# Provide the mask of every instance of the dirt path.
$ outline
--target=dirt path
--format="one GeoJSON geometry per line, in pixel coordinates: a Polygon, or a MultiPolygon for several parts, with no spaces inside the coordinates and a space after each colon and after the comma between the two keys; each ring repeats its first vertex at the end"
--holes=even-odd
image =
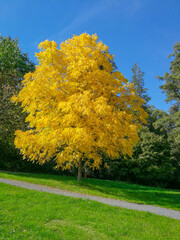
{"type": "Polygon", "coordinates": [[[0,178],[0,182],[8,184],[15,186],[38,191],[43,192],[51,193],[71,197],[87,199],[99,202],[113,206],[130,209],[148,212],[163,216],[164,216],[180,220],[180,211],[173,210],[160,207],[158,207],[150,205],[146,205],[128,202],[114,199],[101,197],[88,195],[63,190],[51,187],[35,184],[30,183],[21,181],[5,179],[6,178],[0,178]]]}

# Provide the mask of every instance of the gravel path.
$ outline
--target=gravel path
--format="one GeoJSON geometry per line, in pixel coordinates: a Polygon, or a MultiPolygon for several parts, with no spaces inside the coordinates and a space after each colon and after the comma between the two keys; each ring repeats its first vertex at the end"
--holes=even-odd
{"type": "Polygon", "coordinates": [[[30,183],[21,181],[5,179],[6,178],[0,178],[0,182],[23,188],[34,190],[42,192],[46,192],[65,196],[78,198],[87,199],[99,202],[110,205],[119,207],[124,208],[142,211],[153,213],[159,215],[168,217],[178,219],[180,220],[180,211],[173,210],[160,207],[158,207],[150,205],[146,205],[128,202],[114,199],[101,197],[88,195],[63,190],[46,186],[35,184],[30,183]]]}

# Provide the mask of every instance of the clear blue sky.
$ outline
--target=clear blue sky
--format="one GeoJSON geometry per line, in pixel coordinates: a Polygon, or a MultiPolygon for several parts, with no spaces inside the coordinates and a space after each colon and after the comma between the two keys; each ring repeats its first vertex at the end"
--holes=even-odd
{"type": "Polygon", "coordinates": [[[28,52],[30,58],[34,61],[34,53],[38,51],[37,47],[40,42],[47,39],[56,41],[59,44],[74,34],[78,35],[84,32],[91,34],[97,33],[99,39],[109,46],[109,51],[115,55],[115,61],[119,69],[126,78],[130,79],[132,75],[131,69],[133,64],[139,62],[141,70],[145,72],[145,85],[148,89],[148,92],[152,99],[150,103],[154,105],[158,108],[167,111],[169,106],[164,101],[165,95],[161,93],[159,86],[160,82],[155,77],[158,75],[163,76],[169,69],[170,61],[167,57],[171,52],[175,41],[180,41],[180,0],[0,0],[0,33],[4,36],[18,37],[23,52],[28,52]]]}

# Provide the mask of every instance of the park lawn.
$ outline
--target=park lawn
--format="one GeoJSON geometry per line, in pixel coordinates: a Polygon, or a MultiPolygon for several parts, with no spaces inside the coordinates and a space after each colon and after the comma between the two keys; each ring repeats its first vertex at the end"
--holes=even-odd
{"type": "Polygon", "coordinates": [[[43,174],[25,173],[7,173],[0,172],[0,177],[5,178],[18,180],[38,184],[54,187],[65,190],[86,194],[117,199],[132,202],[157,206],[164,207],[177,210],[180,210],[180,191],[162,188],[145,186],[117,181],[103,180],[88,178],[83,178],[82,182],[78,182],[76,177],[60,175],[43,174]]]}
{"type": "Polygon", "coordinates": [[[176,190],[166,189],[161,188],[144,186],[117,181],[101,180],[97,179],[83,178],[81,183],[78,182],[76,177],[59,175],[42,174],[18,173],[14,173],[0,172],[0,177],[2,178],[13,179],[38,184],[55,187],[61,189],[80,193],[118,199],[131,202],[146,204],[164,207],[177,210],[180,210],[180,191],[176,190]]]}
{"type": "Polygon", "coordinates": [[[124,209],[110,206],[100,203],[88,200],[80,199],[41,192],[11,186],[7,184],[0,183],[0,240],[39,239],[47,240],[66,239],[95,240],[99,239],[103,240],[120,239],[147,239],[145,240],[161,239],[165,240],[167,239],[180,240],[180,221],[162,216],[158,216],[150,213],[124,209]]]}

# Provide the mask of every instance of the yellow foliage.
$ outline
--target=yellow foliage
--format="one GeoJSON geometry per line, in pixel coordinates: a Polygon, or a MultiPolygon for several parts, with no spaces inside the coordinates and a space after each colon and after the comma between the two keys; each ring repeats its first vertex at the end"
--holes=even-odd
{"type": "MultiPolygon", "coordinates": [[[[40,64],[36,68],[35,72],[26,74],[23,81],[23,87],[18,96],[14,96],[12,100],[17,103],[20,102],[23,108],[28,114],[27,120],[30,129],[26,131],[16,131],[15,146],[20,149],[23,155],[33,161],[37,160],[42,164],[53,157],[56,159],[57,167],[69,168],[73,165],[77,166],[79,159],[86,159],[88,165],[89,163],[88,159],[93,159],[92,168],[99,168],[102,161],[100,152],[103,152],[113,159],[118,157],[120,153],[124,155],[132,155],[133,147],[139,140],[137,132],[141,122],[145,123],[147,115],[141,106],[144,101],[134,93],[134,86],[128,82],[121,73],[113,68],[113,56],[108,51],[108,47],[99,41],[96,34],[91,36],[85,33],[79,36],[75,36],[61,44],[59,49],[54,41],[46,41],[39,44],[40,52],[36,54],[40,64]]],[[[108,167],[105,162],[104,166],[108,167]]]]}

